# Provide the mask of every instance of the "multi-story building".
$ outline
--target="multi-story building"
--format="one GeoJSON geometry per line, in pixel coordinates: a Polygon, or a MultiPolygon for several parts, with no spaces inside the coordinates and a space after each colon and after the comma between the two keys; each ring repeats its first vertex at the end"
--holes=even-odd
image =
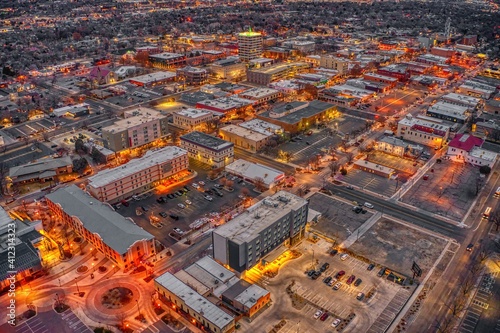
{"type": "Polygon", "coordinates": [[[210,71],[212,75],[219,79],[224,79],[231,80],[241,78],[245,78],[246,72],[246,67],[245,63],[241,62],[240,58],[232,56],[216,62],[210,65],[210,71]]]}
{"type": "Polygon", "coordinates": [[[43,182],[51,181],[52,180],[57,181],[59,176],[68,174],[73,172],[73,162],[69,156],[57,158],[47,158],[19,166],[10,167],[9,172],[8,181],[15,185],[20,183],[43,182]]]}
{"type": "Polygon", "coordinates": [[[109,202],[113,203],[130,196],[135,193],[141,193],[152,188],[168,178],[176,174],[189,168],[189,162],[186,150],[173,146],[168,146],[161,149],[149,151],[142,157],[131,161],[115,168],[102,170],[95,175],[89,178],[87,188],[92,195],[101,201],[109,202]]]}
{"type": "Polygon", "coordinates": [[[243,32],[238,34],[238,52],[240,59],[246,62],[253,59],[258,58],[262,56],[263,42],[263,38],[261,33],[256,32],[249,30],[250,31],[243,32]]]}
{"type": "Polygon", "coordinates": [[[201,131],[206,131],[208,128],[208,123],[214,119],[214,111],[211,111],[204,109],[186,108],[180,110],[173,113],[173,124],[177,127],[187,130],[194,131],[192,130],[201,131]]]}
{"type": "Polygon", "coordinates": [[[154,68],[169,69],[174,68],[181,67],[186,65],[186,56],[182,54],[164,52],[159,54],[149,55],[149,61],[154,68]]]}
{"type": "Polygon", "coordinates": [[[393,77],[397,78],[400,81],[406,81],[410,78],[410,74],[407,69],[407,66],[395,64],[392,64],[387,66],[379,68],[377,71],[377,74],[393,77]]]}
{"type": "Polygon", "coordinates": [[[463,124],[469,119],[470,115],[470,110],[468,107],[449,103],[445,101],[439,101],[428,108],[426,112],[426,115],[440,119],[448,120],[454,122],[463,124]]]}
{"type": "Polygon", "coordinates": [[[262,134],[268,135],[277,134],[281,134],[283,133],[283,129],[282,127],[259,119],[253,119],[248,121],[238,124],[238,126],[252,130],[262,134]]]}
{"type": "Polygon", "coordinates": [[[168,134],[167,129],[167,117],[155,110],[142,107],[128,111],[124,113],[125,118],[117,121],[112,125],[102,128],[102,136],[105,147],[117,152],[146,145],[166,136],[168,134]]]}
{"type": "Polygon", "coordinates": [[[260,201],[230,221],[217,228],[212,234],[213,249],[214,259],[222,264],[227,265],[239,274],[244,275],[246,271],[252,267],[273,250],[282,245],[288,246],[296,244],[304,235],[308,212],[308,201],[302,198],[285,191],[279,191],[273,195],[260,201]]]}
{"type": "Polygon", "coordinates": [[[162,71],[158,72],[155,72],[134,77],[129,79],[129,82],[132,84],[143,87],[152,87],[166,84],[166,83],[174,81],[176,77],[176,73],[167,71],[162,71]]]}
{"type": "Polygon", "coordinates": [[[337,113],[337,109],[333,104],[317,100],[314,100],[309,102],[303,102],[297,101],[288,103],[284,105],[276,107],[271,110],[256,115],[257,118],[282,127],[287,132],[294,134],[312,127],[324,121],[333,119],[337,113]]]}
{"type": "Polygon", "coordinates": [[[496,91],[496,87],[481,83],[474,81],[469,80],[459,87],[459,93],[475,97],[487,99],[491,98],[491,97],[496,91]]]}
{"type": "Polygon", "coordinates": [[[481,102],[481,99],[469,96],[454,93],[450,93],[445,95],[444,95],[439,99],[441,100],[447,102],[445,103],[467,107],[471,110],[472,110],[477,107],[478,107],[481,102]]]}
{"type": "Polygon", "coordinates": [[[206,83],[208,79],[208,74],[207,70],[194,67],[191,66],[187,66],[182,68],[177,69],[176,73],[178,80],[185,84],[192,85],[200,85],[206,83]]]}
{"type": "Polygon", "coordinates": [[[234,96],[230,96],[228,97],[224,97],[218,98],[214,100],[206,100],[196,103],[196,108],[200,108],[222,113],[227,114],[235,114],[239,112],[243,112],[248,109],[251,109],[254,101],[234,96]]]}
{"type": "Polygon", "coordinates": [[[229,125],[219,129],[219,134],[222,139],[231,142],[236,146],[248,150],[252,152],[256,152],[263,148],[270,140],[271,136],[267,135],[242,127],[235,125],[229,125]]]}
{"type": "Polygon", "coordinates": [[[268,88],[252,88],[245,91],[239,95],[239,97],[249,100],[255,101],[254,102],[253,106],[257,106],[271,101],[276,101],[282,96],[279,90],[268,88]]]}
{"type": "Polygon", "coordinates": [[[148,258],[156,253],[154,236],[135,224],[131,218],[126,218],[117,213],[109,204],[100,202],[74,184],[57,190],[47,195],[46,199],[49,209],[64,223],[109,259],[125,270],[136,267],[145,262],[148,258]]]}
{"type": "Polygon", "coordinates": [[[233,162],[234,156],[234,144],[216,137],[201,132],[195,131],[180,137],[181,145],[182,148],[188,151],[188,156],[203,163],[210,165],[213,168],[221,168],[230,163],[233,162]]]}
{"type": "Polygon", "coordinates": [[[443,144],[447,141],[450,131],[450,127],[444,124],[443,121],[434,118],[423,116],[413,117],[412,115],[408,115],[403,119],[398,122],[397,136],[405,140],[406,140],[437,148],[441,148],[443,144]]]}
{"type": "Polygon", "coordinates": [[[397,86],[396,85],[399,79],[392,77],[378,74],[374,73],[367,73],[363,75],[364,79],[370,81],[379,82],[387,84],[391,87],[397,86]]]}
{"type": "Polygon", "coordinates": [[[496,153],[481,148],[485,140],[469,134],[457,134],[450,142],[448,146],[447,155],[451,156],[455,160],[461,162],[467,162],[477,166],[482,166],[486,165],[490,167],[493,167],[497,157],[496,153]]]}
{"type": "Polygon", "coordinates": [[[347,73],[348,72],[348,68],[349,62],[347,59],[335,57],[330,55],[322,55],[319,62],[319,66],[323,68],[332,69],[337,71],[339,75],[343,75],[347,73]]]}
{"type": "Polygon", "coordinates": [[[263,85],[267,85],[274,81],[288,78],[292,78],[298,73],[302,71],[306,70],[310,68],[311,64],[306,62],[295,62],[291,63],[282,63],[262,68],[249,70],[247,72],[247,80],[252,83],[263,85]]]}

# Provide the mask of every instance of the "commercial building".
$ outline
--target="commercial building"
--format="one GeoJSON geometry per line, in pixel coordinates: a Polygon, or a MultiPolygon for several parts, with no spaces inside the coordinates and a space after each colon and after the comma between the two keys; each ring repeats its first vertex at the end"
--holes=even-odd
{"type": "Polygon", "coordinates": [[[18,219],[12,219],[4,209],[0,206],[0,292],[9,289],[13,278],[15,282],[21,281],[26,278],[32,276],[42,270],[43,259],[40,257],[40,253],[38,249],[43,237],[39,232],[43,227],[41,221],[27,223],[18,219]],[[12,255],[15,254],[14,261],[12,255]]]}
{"type": "Polygon", "coordinates": [[[201,101],[196,104],[196,108],[201,108],[226,114],[235,114],[239,112],[243,112],[249,108],[251,108],[254,101],[241,98],[234,96],[228,97],[223,97],[212,100],[207,100],[201,101]]]}
{"type": "Polygon", "coordinates": [[[229,57],[225,59],[220,60],[210,65],[210,71],[212,75],[219,79],[223,79],[232,80],[240,78],[245,78],[246,72],[246,67],[245,63],[241,62],[240,57],[229,57]]]}
{"type": "Polygon", "coordinates": [[[185,84],[192,85],[201,85],[206,83],[208,79],[208,74],[207,70],[194,67],[190,66],[187,66],[182,68],[177,69],[176,73],[178,80],[185,84]]]}
{"type": "Polygon", "coordinates": [[[210,165],[213,168],[221,168],[234,161],[234,144],[216,137],[201,132],[195,131],[180,137],[181,145],[182,148],[188,151],[188,156],[203,163],[210,165]]]}
{"type": "Polygon", "coordinates": [[[392,64],[387,66],[379,68],[377,71],[377,74],[396,78],[400,81],[404,82],[408,80],[410,78],[410,74],[407,70],[407,67],[403,65],[396,64],[392,64]]]}
{"type": "Polygon", "coordinates": [[[398,81],[398,79],[394,77],[382,75],[374,73],[365,73],[363,77],[365,80],[383,83],[387,84],[391,87],[395,87],[398,81]]]}
{"type": "Polygon", "coordinates": [[[481,101],[481,99],[469,96],[454,93],[451,93],[444,95],[439,99],[446,102],[447,103],[466,107],[472,110],[477,107],[478,107],[481,101]]]}
{"type": "Polygon", "coordinates": [[[212,234],[214,258],[222,264],[227,265],[239,274],[244,275],[246,271],[255,265],[271,251],[282,245],[294,245],[304,236],[308,210],[308,201],[302,198],[285,191],[279,191],[273,195],[260,201],[243,212],[232,220],[215,229],[212,234]]]}
{"type": "Polygon", "coordinates": [[[462,94],[480,98],[488,99],[491,98],[496,91],[496,87],[481,83],[474,81],[469,80],[459,87],[459,93],[462,94]]]}
{"type": "MultiPolygon", "coordinates": [[[[418,56],[415,61],[417,62],[421,62],[426,64],[435,65],[443,65],[450,61],[449,57],[441,56],[427,53],[422,55],[418,56]]],[[[444,55],[448,52],[444,51],[443,53],[444,55]]]]}
{"type": "Polygon", "coordinates": [[[173,146],[168,146],[161,149],[147,151],[143,157],[136,159],[115,168],[102,170],[95,175],[89,178],[87,188],[92,195],[101,201],[109,202],[113,203],[128,197],[135,193],[141,193],[152,188],[157,185],[159,185],[161,181],[189,168],[189,162],[186,150],[173,146]]]}
{"type": "Polygon", "coordinates": [[[265,188],[269,189],[274,187],[285,179],[285,175],[284,172],[257,163],[253,163],[243,159],[237,159],[232,163],[226,166],[225,170],[231,174],[235,175],[253,183],[260,182],[265,188]]]}
{"type": "Polygon", "coordinates": [[[374,149],[392,155],[403,157],[407,148],[409,144],[402,140],[391,136],[382,136],[379,140],[375,141],[374,145],[374,149]]]}
{"type": "Polygon", "coordinates": [[[253,119],[239,124],[238,125],[238,126],[249,129],[262,134],[268,135],[277,134],[281,134],[283,133],[283,129],[282,127],[259,119],[253,119]]]}
{"type": "Polygon", "coordinates": [[[159,54],[149,55],[149,61],[154,68],[169,69],[174,68],[181,67],[186,65],[186,56],[182,54],[164,52],[159,54]]]}
{"type": "Polygon", "coordinates": [[[208,128],[208,123],[214,119],[214,112],[204,109],[187,108],[179,110],[173,113],[173,124],[177,127],[187,130],[194,131],[192,130],[201,131],[206,131],[208,128]]]}
{"type": "Polygon", "coordinates": [[[309,102],[302,102],[296,101],[277,106],[271,110],[256,115],[257,118],[277,125],[283,128],[286,132],[293,133],[297,133],[320,123],[334,118],[337,113],[336,107],[332,104],[318,100],[314,100],[309,102]]]}
{"type": "Polygon", "coordinates": [[[90,105],[86,103],[79,103],[81,104],[72,105],[54,109],[52,113],[56,116],[58,117],[67,116],[75,118],[90,114],[90,105]]]}
{"type": "Polygon", "coordinates": [[[129,79],[129,83],[139,86],[148,87],[152,87],[166,84],[166,83],[174,81],[176,77],[176,73],[167,71],[159,71],[161,72],[156,72],[148,74],[137,76],[129,79]]]}
{"type": "Polygon", "coordinates": [[[461,162],[467,162],[473,165],[478,166],[486,165],[492,168],[497,158],[497,154],[493,152],[481,148],[484,142],[484,140],[469,134],[457,134],[450,142],[448,146],[447,155],[451,156],[453,160],[461,162]]]}
{"type": "Polygon", "coordinates": [[[57,190],[47,195],[46,198],[49,209],[64,223],[109,259],[120,267],[126,270],[140,265],[151,256],[156,254],[154,236],[135,224],[131,218],[126,218],[117,213],[110,205],[99,201],[75,185],[71,185],[57,190]]]}
{"type": "Polygon", "coordinates": [[[102,136],[105,147],[116,152],[149,144],[167,135],[167,117],[155,110],[147,108],[140,107],[124,113],[125,118],[117,121],[112,125],[102,128],[102,136]]]}
{"type": "Polygon", "coordinates": [[[311,65],[306,62],[294,62],[290,63],[282,63],[262,68],[249,70],[247,72],[247,78],[248,82],[254,83],[262,85],[267,85],[274,81],[288,78],[292,78],[298,73],[305,70],[309,69],[311,65]]]}
{"type": "Polygon", "coordinates": [[[73,164],[71,158],[68,156],[57,158],[46,158],[42,159],[22,165],[9,168],[8,181],[12,183],[13,185],[37,182],[58,181],[58,176],[68,174],[73,172],[73,164]]]}
{"type": "Polygon", "coordinates": [[[428,108],[426,112],[426,115],[440,119],[451,121],[458,123],[463,124],[468,120],[470,116],[470,112],[468,107],[449,103],[445,101],[439,101],[428,108]]]}
{"type": "Polygon", "coordinates": [[[278,100],[281,96],[281,94],[278,90],[270,88],[251,88],[238,95],[240,96],[238,97],[248,100],[254,101],[253,105],[258,106],[265,103],[278,100]]]}
{"type": "Polygon", "coordinates": [[[261,57],[263,48],[263,38],[261,33],[256,32],[249,30],[250,31],[243,32],[238,34],[238,54],[241,60],[247,62],[250,60],[261,57]]]}
{"type": "Polygon", "coordinates": [[[374,174],[379,176],[388,178],[395,174],[395,170],[391,168],[364,160],[359,159],[354,162],[353,165],[354,168],[357,169],[374,174]]]}
{"type": "Polygon", "coordinates": [[[437,148],[441,148],[443,144],[447,141],[450,131],[450,127],[446,125],[440,120],[433,118],[423,116],[413,117],[412,115],[408,115],[398,122],[397,136],[402,139],[437,148]]]}
{"type": "Polygon", "coordinates": [[[343,75],[347,73],[348,72],[348,68],[349,62],[348,60],[344,58],[340,58],[329,55],[321,55],[320,58],[319,62],[319,66],[323,68],[332,69],[337,71],[339,75],[343,75]]]}
{"type": "Polygon", "coordinates": [[[219,134],[222,139],[231,142],[236,146],[241,148],[255,153],[264,147],[268,143],[272,136],[263,134],[237,125],[229,125],[219,129],[219,134]]]}

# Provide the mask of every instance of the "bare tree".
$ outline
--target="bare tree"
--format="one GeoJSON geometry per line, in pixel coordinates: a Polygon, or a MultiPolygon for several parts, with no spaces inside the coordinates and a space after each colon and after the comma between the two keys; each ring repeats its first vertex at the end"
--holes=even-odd
{"type": "Polygon", "coordinates": [[[456,297],[451,304],[445,304],[445,306],[449,309],[451,313],[454,317],[458,317],[459,315],[465,307],[465,303],[466,299],[463,297],[456,297]]]}
{"type": "Polygon", "coordinates": [[[225,186],[227,189],[231,189],[234,184],[234,182],[230,180],[226,180],[225,185],[225,186]]]}
{"type": "Polygon", "coordinates": [[[328,166],[331,172],[331,176],[333,177],[339,170],[340,169],[340,165],[338,161],[331,161],[328,166]]]}
{"type": "Polygon", "coordinates": [[[500,210],[497,210],[490,215],[489,220],[491,222],[496,226],[496,230],[497,232],[500,226],[500,210]]]}
{"type": "Polygon", "coordinates": [[[352,152],[348,152],[346,155],[347,160],[348,164],[351,164],[352,163],[354,158],[354,154],[352,152]]]}
{"type": "Polygon", "coordinates": [[[256,189],[261,192],[265,190],[265,184],[264,180],[260,177],[256,177],[258,178],[255,178],[254,183],[256,189]]]}
{"type": "Polygon", "coordinates": [[[435,327],[438,333],[448,333],[452,332],[454,322],[453,317],[448,317],[448,316],[439,321],[438,320],[435,327]]]}
{"type": "Polygon", "coordinates": [[[246,197],[250,194],[250,190],[248,188],[244,187],[241,190],[241,194],[246,197]]]}
{"type": "Polygon", "coordinates": [[[463,282],[461,286],[462,297],[463,296],[467,296],[474,288],[475,284],[475,277],[472,275],[468,275],[468,276],[463,282]]]}

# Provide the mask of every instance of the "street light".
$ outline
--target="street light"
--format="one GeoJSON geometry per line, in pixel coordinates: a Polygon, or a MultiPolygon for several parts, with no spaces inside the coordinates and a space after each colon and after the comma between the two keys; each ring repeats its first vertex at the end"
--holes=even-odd
{"type": "Polygon", "coordinates": [[[78,294],[80,295],[80,292],[79,287],[77,283],[77,279],[75,276],[75,280],[74,278],[77,289],[78,294]]]}

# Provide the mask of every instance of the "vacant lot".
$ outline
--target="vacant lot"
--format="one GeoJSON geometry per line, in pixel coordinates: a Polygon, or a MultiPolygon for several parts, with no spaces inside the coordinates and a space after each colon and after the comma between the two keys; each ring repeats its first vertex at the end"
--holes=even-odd
{"type": "Polygon", "coordinates": [[[372,216],[372,213],[368,211],[366,214],[357,214],[352,211],[353,204],[348,204],[334,199],[321,193],[316,193],[310,197],[310,202],[309,207],[314,210],[321,212],[322,216],[317,224],[312,227],[313,230],[330,237],[336,239],[339,243],[343,241],[372,216]]]}
{"type": "Polygon", "coordinates": [[[423,275],[425,275],[437,259],[445,247],[446,240],[422,232],[407,226],[385,218],[383,218],[378,221],[352,245],[349,249],[355,253],[371,260],[372,261],[404,274],[408,276],[412,276],[411,267],[414,260],[423,269],[423,275]]]}
{"type": "Polygon", "coordinates": [[[435,214],[459,221],[463,218],[473,202],[476,196],[476,190],[478,179],[480,179],[480,184],[484,182],[484,178],[479,178],[479,173],[478,168],[470,165],[455,163],[448,160],[444,160],[439,164],[434,164],[428,174],[417,181],[405,194],[401,200],[406,203],[435,214]]]}

